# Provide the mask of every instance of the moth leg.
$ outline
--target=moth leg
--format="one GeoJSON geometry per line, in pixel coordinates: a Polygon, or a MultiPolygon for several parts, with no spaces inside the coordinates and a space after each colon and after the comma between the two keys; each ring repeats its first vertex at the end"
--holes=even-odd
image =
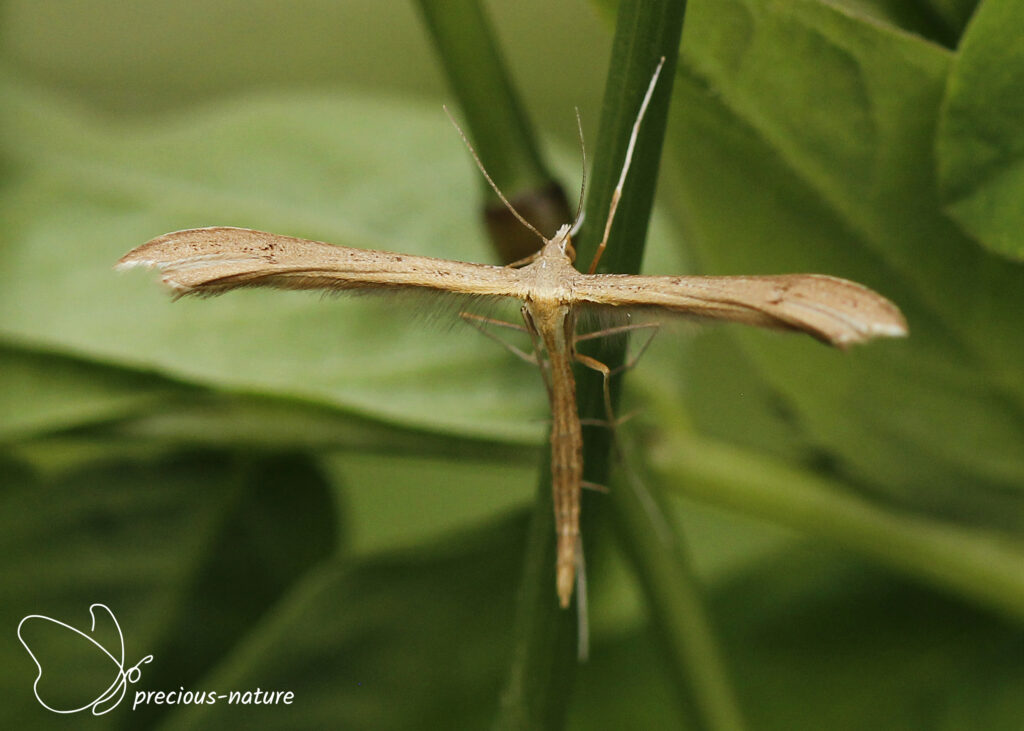
{"type": "MultiPolygon", "coordinates": [[[[575,359],[583,365],[601,373],[602,377],[603,393],[605,412],[605,420],[584,418],[580,420],[581,425],[605,427],[613,430],[636,416],[640,412],[636,410],[621,417],[616,417],[612,409],[610,391],[610,378],[625,367],[612,370],[605,364],[597,360],[581,354],[574,354],[575,359]]],[[[603,491],[608,491],[601,486],[592,484],[587,486],[603,491]]],[[[633,364],[627,364],[630,368],[633,364]]]]}
{"type": "Polygon", "coordinates": [[[530,331],[526,326],[498,319],[463,311],[459,313],[463,320],[481,322],[526,333],[530,331]]]}
{"type": "Polygon", "coordinates": [[[612,376],[632,369],[650,346],[660,327],[660,323],[635,323],[607,328],[576,336],[575,343],[583,341],[616,335],[636,330],[650,330],[649,335],[634,356],[625,363],[610,371],[612,376]]]}
{"type": "Polygon", "coordinates": [[[617,368],[612,369],[602,362],[596,359],[574,351],[575,360],[585,366],[601,373],[606,419],[605,427],[614,428],[636,414],[632,412],[621,419],[616,419],[611,405],[610,384],[611,377],[634,367],[637,362],[647,349],[657,333],[659,327],[658,323],[637,323],[608,328],[576,336],[575,343],[637,330],[649,330],[650,334],[634,357],[617,368]]]}
{"type": "Polygon", "coordinates": [[[614,414],[611,403],[610,382],[612,371],[607,365],[596,359],[586,355],[574,352],[573,356],[576,361],[582,365],[596,371],[601,374],[606,418],[609,424],[615,424],[614,414]]]}
{"type": "Polygon", "coordinates": [[[581,418],[580,423],[585,426],[602,427],[613,429],[626,423],[641,413],[641,409],[635,409],[622,416],[616,417],[614,422],[610,423],[605,419],[587,418],[581,418]]]}
{"type": "Polygon", "coordinates": [[[553,397],[553,389],[550,370],[551,368],[550,360],[543,357],[545,350],[542,339],[534,323],[532,315],[528,307],[524,304],[521,308],[521,312],[525,326],[524,328],[530,337],[534,351],[534,361],[538,366],[550,401],[553,397]]]}
{"type": "Polygon", "coordinates": [[[541,250],[539,249],[535,252],[525,257],[505,265],[507,268],[519,268],[532,263],[538,259],[541,254],[541,250]]]}
{"type": "Polygon", "coordinates": [[[658,323],[629,323],[631,324],[620,325],[593,331],[575,336],[575,342],[578,342],[600,338],[641,329],[656,329],[660,327],[658,323]]]}
{"type": "Polygon", "coordinates": [[[632,157],[642,121],[664,63],[666,58],[662,57],[657,66],[652,77],[648,88],[642,101],[632,129],[619,179],[613,193],[602,239],[596,251],[587,273],[594,274],[598,264],[607,245],[612,225],[622,192],[626,176],[632,161],[632,157]]]}
{"type": "Polygon", "coordinates": [[[636,329],[645,329],[650,331],[646,339],[634,355],[621,365],[612,371],[612,376],[632,369],[644,354],[655,338],[660,328],[659,323],[642,323],[632,326],[636,329]]]}
{"type": "Polygon", "coordinates": [[[460,317],[466,322],[487,337],[498,343],[515,355],[530,364],[536,366],[540,365],[537,355],[527,353],[514,345],[503,340],[487,329],[484,324],[516,330],[522,332],[528,332],[528,328],[514,323],[466,312],[460,312],[460,317]]]}
{"type": "Polygon", "coordinates": [[[582,488],[591,490],[605,494],[607,494],[610,492],[608,487],[600,484],[584,480],[580,483],[582,488]]]}

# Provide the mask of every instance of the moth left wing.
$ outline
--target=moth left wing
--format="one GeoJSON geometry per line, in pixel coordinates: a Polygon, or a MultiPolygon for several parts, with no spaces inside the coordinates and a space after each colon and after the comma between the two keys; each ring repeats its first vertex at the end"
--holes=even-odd
{"type": "Polygon", "coordinates": [[[659,308],[697,318],[737,322],[768,328],[802,331],[824,342],[841,348],[878,337],[901,337],[907,334],[906,321],[896,305],[867,287],[851,281],[825,275],[803,274],[768,276],[649,276],[604,274],[600,275],[582,275],[573,282],[574,295],[584,302],[605,306],[659,308]]]}
{"type": "Polygon", "coordinates": [[[319,289],[340,291],[359,289],[395,289],[412,288],[478,296],[521,296],[522,288],[518,269],[339,246],[242,228],[212,227],[179,231],[163,235],[130,251],[115,266],[120,269],[141,266],[159,268],[165,284],[179,296],[194,294],[217,294],[234,288],[262,286],[289,289],[319,289]]]}

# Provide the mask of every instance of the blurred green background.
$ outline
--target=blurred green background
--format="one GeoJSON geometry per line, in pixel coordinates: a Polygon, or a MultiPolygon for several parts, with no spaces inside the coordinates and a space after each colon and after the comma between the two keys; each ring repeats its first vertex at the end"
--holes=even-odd
{"type": "MultiPolygon", "coordinates": [[[[546,431],[544,390],[535,372],[474,332],[448,325],[456,313],[422,314],[422,302],[255,291],[173,304],[149,274],[110,269],[125,251],[167,230],[217,224],[253,227],[348,245],[493,262],[477,212],[483,188],[440,105],[453,100],[414,4],[399,2],[24,2],[0,3],[0,375],[0,615],[4,728],[66,724],[32,698],[35,668],[15,632],[21,617],[38,612],[88,630],[90,603],[110,605],[125,634],[126,666],[153,654],[122,706],[89,724],[131,728],[481,728],[493,722],[511,662],[524,541],[546,431]],[[290,707],[129,706],[135,689],[244,690],[293,690],[290,707]]],[[[661,494],[690,556],[678,576],[700,583],[732,687],[750,729],[1020,729],[1024,723],[1024,264],[1024,108],[1024,10],[1010,0],[840,1],[701,0],[689,4],[645,272],[731,273],[818,271],[859,280],[896,301],[908,317],[912,337],[838,354],[808,339],[726,328],[665,331],[626,382],[624,410],[642,410],[625,429],[639,446],[628,468],[661,494]]],[[[599,524],[590,570],[592,654],[565,700],[570,728],[676,727],[691,717],[618,534],[599,524]]],[[[487,3],[506,64],[571,199],[579,178],[572,106],[579,106],[587,139],[594,140],[614,25],[613,3],[487,3]]],[[[42,632],[32,638],[53,704],[83,705],[107,686],[113,670],[87,646],[42,632]]]]}

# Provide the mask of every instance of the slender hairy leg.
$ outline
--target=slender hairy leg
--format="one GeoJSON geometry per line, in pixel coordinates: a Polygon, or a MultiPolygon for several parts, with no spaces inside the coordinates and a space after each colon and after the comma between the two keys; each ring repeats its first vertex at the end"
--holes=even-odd
{"type": "Polygon", "coordinates": [[[665,59],[663,56],[656,68],[642,102],[630,136],[621,173],[612,197],[603,235],[587,273],[594,274],[607,244],[613,221],[621,196],[626,176],[630,166],[641,123],[653,93],[665,59]]]}
{"type": "Polygon", "coordinates": [[[633,323],[606,328],[575,336],[574,341],[577,343],[589,340],[612,336],[617,334],[630,332],[635,330],[648,329],[656,331],[660,328],[660,323],[633,323]]]}
{"type": "Polygon", "coordinates": [[[611,371],[612,376],[631,370],[635,366],[651,344],[656,336],[660,328],[660,323],[640,323],[635,325],[623,326],[639,330],[644,329],[650,331],[646,339],[634,355],[621,365],[611,371]]]}
{"type": "Polygon", "coordinates": [[[528,354],[514,345],[503,340],[488,330],[481,323],[528,333],[528,328],[517,324],[498,319],[483,316],[463,311],[459,313],[462,319],[485,336],[501,345],[519,358],[532,365],[539,366],[537,354],[528,354]]]}
{"type": "Polygon", "coordinates": [[[520,268],[536,261],[541,256],[541,250],[537,250],[537,251],[527,256],[506,265],[505,266],[509,268],[520,268]]]}
{"type": "Polygon", "coordinates": [[[606,418],[609,424],[614,423],[614,416],[611,403],[610,386],[611,370],[607,365],[596,359],[591,357],[574,351],[573,354],[575,361],[601,374],[602,378],[603,395],[606,418]]]}
{"type": "MultiPolygon", "coordinates": [[[[647,349],[657,333],[659,327],[658,323],[641,323],[613,327],[577,336],[575,342],[595,339],[642,329],[651,331],[649,335],[635,356],[616,369],[611,369],[605,364],[591,357],[574,352],[575,360],[585,366],[600,373],[602,377],[603,394],[606,417],[604,421],[596,419],[580,419],[581,425],[606,427],[613,430],[613,440],[615,428],[634,417],[635,411],[620,418],[615,417],[612,409],[610,393],[610,378],[614,375],[632,368],[647,349]]],[[[587,481],[582,481],[581,487],[604,493],[608,492],[608,487],[587,481]]]]}
{"type": "Polygon", "coordinates": [[[649,346],[657,332],[659,325],[655,323],[639,323],[612,327],[576,336],[574,340],[574,345],[580,342],[629,332],[637,330],[651,330],[650,334],[636,355],[624,364],[615,369],[610,369],[607,365],[596,359],[579,353],[574,350],[574,359],[581,364],[601,374],[603,380],[602,384],[606,419],[609,426],[614,426],[616,422],[611,402],[610,387],[610,378],[633,367],[649,346]]]}

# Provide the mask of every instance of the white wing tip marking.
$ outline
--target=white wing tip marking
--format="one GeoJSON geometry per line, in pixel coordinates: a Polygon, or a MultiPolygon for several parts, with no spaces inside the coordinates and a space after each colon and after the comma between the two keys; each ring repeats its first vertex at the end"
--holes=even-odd
{"type": "Polygon", "coordinates": [[[138,267],[146,267],[148,268],[158,266],[157,262],[153,260],[143,259],[122,259],[115,264],[114,269],[117,270],[126,270],[138,267]]]}
{"type": "Polygon", "coordinates": [[[909,331],[905,325],[897,323],[873,323],[870,328],[872,334],[888,337],[906,337],[909,331]]]}

